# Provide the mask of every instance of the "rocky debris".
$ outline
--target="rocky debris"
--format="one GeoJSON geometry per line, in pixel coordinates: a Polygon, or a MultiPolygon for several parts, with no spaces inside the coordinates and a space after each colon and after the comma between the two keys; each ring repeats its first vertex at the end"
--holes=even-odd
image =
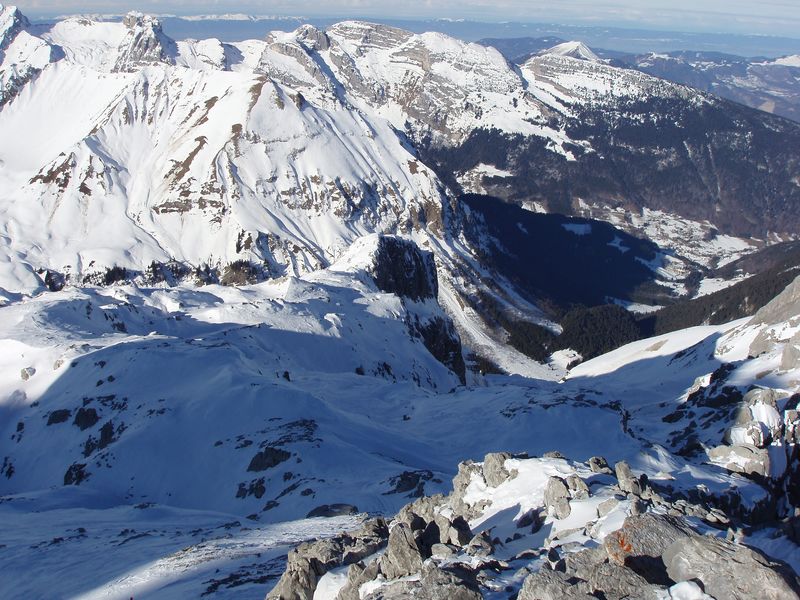
{"type": "Polygon", "coordinates": [[[347,581],[337,595],[336,600],[361,600],[359,590],[362,585],[377,578],[379,574],[379,566],[377,561],[373,561],[367,565],[360,561],[353,564],[348,568],[347,577],[347,581]]]}
{"type": "Polygon", "coordinates": [[[571,497],[577,499],[584,499],[590,497],[590,491],[588,486],[585,481],[575,474],[567,476],[566,482],[569,489],[571,497]]]}
{"type": "Polygon", "coordinates": [[[403,600],[409,598],[413,598],[421,600],[481,600],[483,597],[473,577],[466,577],[451,570],[445,570],[433,564],[428,564],[422,570],[421,578],[417,581],[401,581],[387,585],[365,596],[362,600],[403,600]]]}
{"type": "Polygon", "coordinates": [[[756,387],[747,392],[743,399],[744,405],[740,411],[740,419],[747,419],[746,426],[760,429],[760,440],[763,445],[758,447],[763,447],[781,439],[784,433],[784,425],[779,406],[783,406],[789,394],[781,391],[769,388],[756,387]]]}
{"type": "Polygon", "coordinates": [[[403,522],[415,529],[423,528],[425,523],[433,521],[438,513],[438,509],[443,506],[445,499],[441,494],[431,496],[427,496],[421,497],[413,502],[406,505],[400,510],[395,518],[395,522],[403,522]]]}
{"type": "MultiPolygon", "coordinates": [[[[763,387],[751,387],[735,404],[728,406],[721,416],[727,417],[729,424],[716,435],[713,430],[706,433],[701,446],[710,461],[731,472],[745,475],[763,486],[770,494],[771,514],[783,504],[781,498],[786,497],[789,505],[798,502],[793,491],[800,480],[798,433],[798,403],[800,395],[790,395],[787,391],[763,387]]],[[[785,516],[785,512],[781,512],[776,516],[785,516]]]]}
{"type": "Polygon", "coordinates": [[[464,496],[468,487],[472,481],[473,477],[477,478],[485,483],[482,468],[481,466],[470,461],[459,462],[457,474],[453,480],[453,491],[450,496],[450,503],[455,513],[463,516],[466,520],[470,520],[480,515],[485,507],[485,504],[470,505],[464,501],[464,496]]]}
{"type": "Polygon", "coordinates": [[[310,511],[306,516],[306,518],[324,517],[327,518],[350,515],[354,515],[358,513],[358,508],[354,505],[342,503],[337,503],[335,504],[327,505],[322,505],[310,511]]]}
{"type": "Polygon", "coordinates": [[[600,456],[593,456],[587,461],[590,468],[593,473],[604,474],[614,474],[609,465],[609,464],[605,458],[600,456]]]}
{"type": "Polygon", "coordinates": [[[637,496],[641,496],[643,489],[642,481],[640,477],[635,477],[626,461],[620,461],[615,464],[615,473],[618,480],[618,485],[623,492],[630,493],[637,496]]]}
{"type": "Polygon", "coordinates": [[[546,565],[526,578],[517,600],[544,600],[566,598],[600,598],[619,600],[630,598],[653,599],[676,597],[705,598],[703,590],[713,598],[737,599],[754,598],[798,598],[798,578],[788,566],[770,560],[751,548],[715,537],[699,535],[682,519],[649,513],[627,518],[621,529],[608,535],[602,547],[567,554],[550,568],[546,565]],[[682,591],[687,595],[677,595],[682,591]]]}
{"type": "Polygon", "coordinates": [[[676,582],[692,580],[700,581],[706,593],[718,599],[743,600],[758,598],[765,600],[788,600],[800,597],[800,580],[794,572],[784,564],[772,561],[756,550],[729,541],[708,536],[691,535],[679,538],[667,548],[662,557],[670,578],[676,582]]]}
{"type": "Polygon", "coordinates": [[[357,531],[300,545],[289,553],[286,570],[276,586],[265,596],[269,600],[312,600],[319,580],[325,573],[334,568],[355,563],[373,554],[386,545],[389,534],[388,527],[383,519],[378,518],[368,521],[357,531]]]}
{"type": "Polygon", "coordinates": [[[436,543],[431,546],[431,556],[437,558],[444,559],[449,558],[455,555],[459,550],[457,546],[449,544],[436,543]]]}
{"type": "Polygon", "coordinates": [[[393,579],[410,575],[421,570],[424,558],[424,551],[420,541],[421,535],[417,535],[409,526],[403,523],[398,523],[390,530],[387,551],[380,560],[380,571],[388,578],[393,579]]]}
{"type": "Polygon", "coordinates": [[[288,460],[292,455],[288,452],[277,448],[267,447],[261,451],[254,455],[249,464],[247,471],[252,472],[259,472],[264,471],[288,460]]]}
{"type": "Polygon", "coordinates": [[[599,505],[597,509],[599,518],[601,518],[605,516],[618,506],[620,501],[616,498],[610,498],[605,500],[599,505]]]}
{"type": "MultiPolygon", "coordinates": [[[[717,596],[711,590],[725,568],[738,568],[742,591],[770,585],[784,595],[775,597],[795,598],[793,574],[786,567],[734,542],[701,536],[683,515],[697,517],[722,530],[731,520],[721,509],[708,506],[702,497],[672,497],[653,486],[644,475],[635,477],[625,461],[615,464],[616,483],[612,476],[593,478],[591,490],[582,477],[589,473],[611,471],[601,459],[587,464],[568,463],[563,457],[535,459],[539,463],[536,477],[553,472],[551,461],[558,461],[557,475],[546,478],[541,506],[530,507],[518,516],[515,509],[502,509],[481,520],[490,500],[465,502],[466,489],[474,496],[476,488],[495,490],[526,471],[508,452],[487,455],[482,463],[461,462],[451,495],[419,498],[401,508],[381,538],[387,549],[382,555],[365,556],[361,551],[345,556],[339,541],[314,542],[320,546],[292,555],[282,582],[268,598],[308,598],[312,596],[280,596],[279,591],[314,590],[320,577],[334,566],[350,564],[345,584],[339,591],[337,600],[414,598],[471,600],[504,590],[519,600],[604,598],[608,600],[682,598],[706,599],[703,590],[715,598],[739,598],[723,587],[717,596]],[[559,529],[555,522],[574,513],[589,519],[567,529],[559,529]],[[685,570],[679,559],[692,553],[701,554],[694,571],[685,570]],[[548,522],[555,528],[544,541],[532,535],[548,522]],[[610,532],[606,526],[625,514],[621,528],[610,532]],[[732,557],[727,564],[714,568],[715,556],[732,557]],[[594,518],[585,509],[585,502],[597,507],[594,518]],[[469,520],[482,524],[476,534],[471,529],[469,520]],[[749,580],[750,568],[764,570],[749,580]]],[[[796,525],[787,520],[785,530],[796,525]]],[[[487,497],[503,498],[490,492],[487,497]]]]}
{"type": "Polygon", "coordinates": [[[471,556],[489,557],[494,551],[494,544],[492,539],[488,532],[483,531],[472,538],[465,547],[464,549],[467,554],[471,556]]]}
{"type": "Polygon", "coordinates": [[[544,500],[545,506],[549,512],[559,519],[567,518],[571,512],[569,501],[569,489],[565,480],[556,476],[551,476],[548,481],[544,494],[544,500]]]}
{"type": "Polygon", "coordinates": [[[499,453],[490,453],[485,456],[483,466],[483,473],[486,483],[491,487],[497,487],[509,479],[514,477],[518,474],[507,471],[505,465],[506,460],[512,458],[512,454],[505,452],[499,453]]]}
{"type": "Polygon", "coordinates": [[[472,537],[472,532],[466,520],[460,515],[455,516],[452,520],[440,514],[436,516],[434,521],[439,532],[439,539],[441,543],[450,544],[459,547],[464,545],[470,541],[472,537]]]}
{"type": "Polygon", "coordinates": [[[731,446],[721,445],[708,450],[707,454],[711,461],[722,466],[729,471],[743,474],[758,475],[766,478],[770,473],[770,465],[769,454],[767,450],[750,444],[740,444],[731,446]]]}
{"type": "Polygon", "coordinates": [[[21,369],[20,376],[23,381],[27,381],[36,374],[36,370],[34,367],[26,367],[21,369]]]}

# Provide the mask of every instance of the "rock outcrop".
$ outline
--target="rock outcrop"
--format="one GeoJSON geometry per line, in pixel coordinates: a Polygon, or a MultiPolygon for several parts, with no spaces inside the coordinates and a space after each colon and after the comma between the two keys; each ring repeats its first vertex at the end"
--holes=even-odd
{"type": "Polygon", "coordinates": [[[458,375],[463,384],[466,380],[466,370],[460,338],[451,319],[443,314],[433,314],[421,309],[423,303],[437,300],[439,287],[437,271],[433,253],[422,250],[410,239],[389,235],[376,236],[365,270],[374,281],[378,289],[408,300],[409,316],[406,323],[412,336],[420,338],[430,353],[438,360],[458,375]],[[417,304],[421,305],[419,312],[414,308],[417,304]]]}
{"type": "Polygon", "coordinates": [[[373,262],[368,271],[372,276],[380,290],[417,301],[438,298],[438,282],[433,254],[422,250],[411,240],[394,236],[382,235],[377,238],[377,245],[373,254],[373,262]]]}
{"type": "Polygon", "coordinates": [[[701,581],[706,593],[718,599],[743,600],[758,598],[765,600],[780,600],[800,597],[800,581],[795,573],[785,565],[771,560],[758,551],[727,540],[706,536],[689,535],[678,537],[662,554],[662,559],[670,578],[676,581],[701,581]]]}
{"type": "Polygon", "coordinates": [[[325,573],[334,568],[355,563],[368,556],[385,546],[389,534],[385,521],[381,519],[374,519],[364,524],[360,530],[351,533],[300,545],[289,553],[286,570],[277,585],[267,596],[267,600],[312,600],[319,580],[325,573]]]}
{"type": "Polygon", "coordinates": [[[491,453],[480,463],[461,463],[450,496],[422,497],[403,507],[389,524],[367,530],[370,542],[359,541],[364,531],[345,537],[303,545],[290,555],[286,572],[276,588],[267,597],[271,600],[311,599],[319,581],[332,567],[350,564],[345,582],[338,590],[337,600],[389,600],[403,598],[474,600],[503,591],[520,600],[648,599],[687,598],[703,599],[799,598],[800,581],[790,567],[742,544],[702,533],[684,515],[698,516],[717,528],[728,519],[717,509],[710,510],[682,498],[670,499],[659,493],[644,476],[635,477],[627,463],[617,463],[615,478],[603,457],[593,457],[588,464],[570,463],[563,458],[514,458],[510,453],[491,453]],[[516,478],[532,477],[541,488],[530,488],[528,493],[541,499],[539,505],[520,512],[520,507],[507,507],[509,490],[525,489],[516,478]],[[577,529],[560,530],[558,523],[569,516],[577,529]],[[545,524],[552,531],[543,543],[536,533],[545,524]],[[365,555],[367,548],[385,546],[383,554],[365,555]],[[610,522],[623,524],[618,529],[606,530],[610,522]],[[573,512],[584,517],[576,521],[573,512]]]}
{"type": "Polygon", "coordinates": [[[133,72],[144,66],[154,64],[174,64],[177,52],[175,42],[164,34],[160,22],[157,18],[139,13],[131,12],[124,17],[123,23],[127,29],[126,35],[119,49],[119,55],[114,70],[120,72],[133,72]]]}

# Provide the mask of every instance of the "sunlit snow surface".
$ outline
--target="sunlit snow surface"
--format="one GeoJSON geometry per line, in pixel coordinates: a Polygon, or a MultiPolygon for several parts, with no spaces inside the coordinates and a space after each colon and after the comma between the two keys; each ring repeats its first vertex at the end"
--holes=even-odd
{"type": "MultiPolygon", "coordinates": [[[[0,571],[0,597],[193,597],[210,590],[232,597],[257,597],[266,592],[281,569],[281,558],[291,543],[355,526],[359,519],[297,521],[321,504],[348,503],[367,513],[391,514],[408,501],[408,491],[392,493],[402,472],[419,474],[425,493],[447,492],[458,461],[501,450],[539,455],[555,449],[577,461],[599,453],[612,461],[627,458],[634,469],[689,489],[701,483],[714,492],[736,487],[753,502],[762,496],[761,488],[711,465],[687,462],[662,449],[672,429],[660,419],[682,401],[695,379],[709,374],[723,361],[742,360],[756,331],[739,324],[692,329],[632,344],[575,368],[564,383],[513,377],[472,378],[467,389],[408,332],[404,321],[408,314],[436,315],[436,304],[402,302],[358,277],[358,257],[349,256],[333,270],[236,289],[223,287],[142,289],[126,286],[49,293],[0,307],[0,455],[6,462],[0,480],[0,571]],[[281,448],[291,458],[261,472],[246,470],[260,447],[281,448]],[[78,485],[64,485],[65,473],[75,463],[84,464],[89,477],[78,485]],[[83,430],[73,423],[80,408],[97,410],[97,422],[83,430]],[[98,450],[102,426],[111,421],[114,440],[98,450]],[[263,478],[258,498],[250,484],[263,478]],[[61,420],[51,417],[58,409],[69,413],[61,420]]],[[[494,498],[493,511],[537,501],[541,481],[533,474],[494,498]]],[[[747,367],[743,380],[765,370],[760,383],[787,389],[798,374],[776,372],[779,355],[768,354],[747,367]]],[[[545,473],[559,466],[544,462],[545,473]]]]}

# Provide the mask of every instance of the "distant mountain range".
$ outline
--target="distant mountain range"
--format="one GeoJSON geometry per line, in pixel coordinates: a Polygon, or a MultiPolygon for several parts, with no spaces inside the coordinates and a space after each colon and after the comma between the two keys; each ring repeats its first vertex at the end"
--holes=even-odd
{"type": "MultiPolygon", "coordinates": [[[[800,121],[800,49],[795,49],[794,53],[776,58],[755,57],[747,58],[733,53],[687,50],[660,52],[652,51],[634,54],[613,50],[594,48],[593,52],[616,66],[631,68],[671,81],[682,84],[777,115],[800,121]]],[[[484,39],[479,42],[497,48],[512,62],[522,64],[532,56],[566,43],[577,44],[553,36],[537,38],[504,38],[484,39]]]]}

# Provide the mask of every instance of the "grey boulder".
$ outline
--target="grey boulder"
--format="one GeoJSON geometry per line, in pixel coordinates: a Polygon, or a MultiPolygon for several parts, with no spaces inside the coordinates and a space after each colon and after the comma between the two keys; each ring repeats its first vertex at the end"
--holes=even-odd
{"type": "Polygon", "coordinates": [[[559,519],[563,519],[569,516],[571,512],[571,508],[569,502],[569,489],[565,480],[556,476],[551,476],[548,481],[544,494],[544,501],[546,508],[554,514],[559,519]]]}
{"type": "Polygon", "coordinates": [[[662,555],[670,578],[677,582],[695,580],[702,582],[705,592],[718,599],[743,600],[757,598],[764,600],[788,600],[800,598],[800,582],[791,569],[780,563],[774,562],[755,550],[726,540],[707,536],[694,536],[677,539],[662,555]]]}

